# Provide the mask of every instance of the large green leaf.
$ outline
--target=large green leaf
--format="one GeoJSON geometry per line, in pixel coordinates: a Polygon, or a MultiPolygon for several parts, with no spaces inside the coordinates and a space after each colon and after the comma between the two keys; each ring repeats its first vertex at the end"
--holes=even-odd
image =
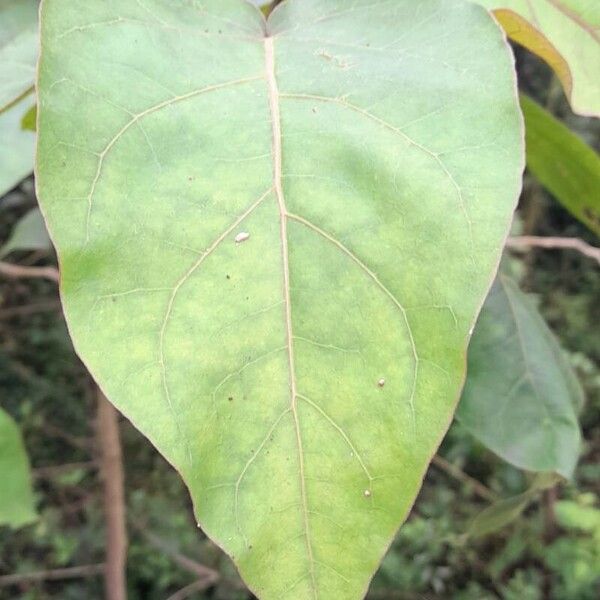
{"type": "Polygon", "coordinates": [[[521,104],[525,119],[526,128],[527,164],[532,174],[577,218],[600,236],[600,156],[577,136],[534,101],[522,95],[521,104]]]}
{"type": "Polygon", "coordinates": [[[113,0],[49,0],[42,5],[37,191],[61,260],[63,305],[76,348],[108,397],[151,439],[188,482],[200,526],[233,557],[247,583],[262,599],[360,598],[420,486],[425,470],[452,417],[463,379],[469,334],[495,272],[520,187],[523,162],[523,134],[515,87],[513,62],[503,36],[484,9],[468,3],[450,4],[445,0],[354,0],[288,0],[273,13],[267,26],[258,10],[242,0],[113,0]]]}
{"type": "Polygon", "coordinates": [[[0,0],[0,113],[19,99],[33,89],[38,41],[37,12],[38,4],[37,0],[0,0]]]}
{"type": "Polygon", "coordinates": [[[34,98],[30,95],[22,100],[6,111],[0,114],[0,198],[33,171],[35,135],[32,131],[23,131],[21,124],[22,119],[34,104],[34,98]]]}
{"type": "Polygon", "coordinates": [[[31,522],[36,517],[35,512],[28,459],[25,450],[19,429],[12,419],[0,408],[0,525],[7,525],[13,527],[19,527],[31,522]]]}
{"type": "Polygon", "coordinates": [[[571,476],[579,455],[581,439],[577,414],[583,403],[582,391],[556,340],[533,304],[510,279],[501,274],[496,281],[480,315],[469,350],[468,377],[456,417],[480,440],[504,459],[526,470],[556,472],[566,477],[571,476]]]}
{"type": "Polygon", "coordinates": [[[600,2],[596,0],[474,0],[486,7],[493,10],[496,17],[511,38],[540,56],[553,68],[563,84],[574,111],[588,116],[600,116],[600,2]]]}

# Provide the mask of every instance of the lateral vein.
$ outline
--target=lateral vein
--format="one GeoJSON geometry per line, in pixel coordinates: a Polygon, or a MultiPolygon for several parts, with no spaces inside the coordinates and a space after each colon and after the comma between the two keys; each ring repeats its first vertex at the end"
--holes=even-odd
{"type": "Polygon", "coordinates": [[[96,189],[102,173],[104,164],[106,157],[118,141],[134,124],[138,124],[141,119],[161,109],[177,103],[200,95],[238,85],[258,80],[263,77],[256,76],[208,86],[182,95],[173,97],[159,103],[133,116],[115,135],[98,155],[99,159],[95,174],[87,198],[88,205],[86,219],[86,245],[89,241],[90,237],[90,224],[93,206],[93,202],[96,189]]]}

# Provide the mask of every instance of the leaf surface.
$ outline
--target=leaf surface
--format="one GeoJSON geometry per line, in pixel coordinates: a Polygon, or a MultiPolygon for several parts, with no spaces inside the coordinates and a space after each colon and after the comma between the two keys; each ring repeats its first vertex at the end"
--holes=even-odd
{"type": "Polygon", "coordinates": [[[600,117],[600,3],[596,0],[475,0],[480,4],[494,11],[495,16],[511,38],[545,60],[554,70],[561,81],[574,111],[580,114],[600,117]]]}
{"type": "Polygon", "coordinates": [[[581,437],[577,414],[583,403],[583,392],[558,343],[532,302],[518,288],[515,283],[502,274],[496,281],[480,315],[469,350],[467,381],[456,417],[481,441],[504,459],[521,468],[532,471],[556,472],[566,477],[571,477],[580,452],[581,437]]]}
{"type": "Polygon", "coordinates": [[[0,475],[2,483],[0,489],[0,525],[7,525],[11,527],[20,527],[29,523],[35,518],[35,513],[32,488],[31,487],[31,477],[28,460],[19,429],[16,424],[7,413],[0,409],[0,475]]]}
{"type": "Polygon", "coordinates": [[[532,174],[552,193],[569,212],[600,237],[600,157],[594,150],[547,111],[528,97],[521,95],[521,105],[525,119],[526,129],[527,165],[532,174]]]}
{"type": "Polygon", "coordinates": [[[34,104],[34,99],[31,94],[4,112],[0,112],[0,198],[13,188],[33,171],[35,136],[34,132],[22,130],[21,121],[34,104]]]}
{"type": "Polygon", "coordinates": [[[1,0],[0,5],[0,113],[33,89],[38,41],[37,12],[38,6],[37,0],[1,0]]]}
{"type": "Polygon", "coordinates": [[[502,529],[521,517],[526,508],[539,497],[540,493],[556,485],[562,479],[554,473],[543,473],[537,475],[528,489],[518,495],[501,499],[482,511],[472,519],[468,526],[467,533],[470,537],[483,537],[502,529]]]}
{"type": "Polygon", "coordinates": [[[258,10],[242,0],[50,1],[43,3],[39,109],[38,194],[61,260],[63,308],[77,349],[106,394],[181,472],[191,491],[199,524],[232,556],[249,586],[261,599],[352,599],[361,597],[382,556],[414,500],[428,464],[450,422],[462,384],[469,333],[494,275],[521,183],[524,142],[511,57],[501,33],[482,7],[443,1],[289,0],[273,11],[267,26],[258,10]]]}

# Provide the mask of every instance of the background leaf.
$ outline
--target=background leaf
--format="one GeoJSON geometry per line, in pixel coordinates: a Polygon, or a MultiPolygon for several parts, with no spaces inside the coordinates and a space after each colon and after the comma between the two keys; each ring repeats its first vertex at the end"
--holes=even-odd
{"type": "Polygon", "coordinates": [[[10,237],[4,245],[0,247],[0,258],[2,258],[11,252],[17,250],[47,250],[51,248],[51,243],[46,228],[45,223],[39,209],[35,208],[26,213],[16,224],[10,237]]]}
{"type": "Polygon", "coordinates": [[[33,105],[24,115],[21,120],[21,128],[24,130],[35,132],[37,125],[37,105],[33,105]]]}
{"type": "Polygon", "coordinates": [[[0,163],[0,197],[15,186],[33,171],[35,134],[29,131],[24,131],[21,126],[21,120],[34,104],[34,98],[30,95],[6,111],[0,114],[0,163]]]}
{"type": "Polygon", "coordinates": [[[36,519],[28,460],[19,429],[14,421],[0,408],[0,477],[2,482],[0,488],[0,525],[6,525],[17,528],[27,524],[36,519]]]}
{"type": "Polygon", "coordinates": [[[561,203],[572,214],[594,232],[600,236],[600,156],[576,135],[538,104],[526,96],[521,95],[521,106],[525,117],[526,129],[527,166],[530,171],[561,203]]]}
{"type": "Polygon", "coordinates": [[[462,383],[469,334],[495,272],[521,184],[524,144],[511,55],[497,27],[481,7],[436,0],[393,2],[289,0],[272,13],[266,40],[261,12],[241,0],[205,0],[202,12],[189,2],[121,0],[117,2],[54,0],[43,4],[37,179],[39,198],[61,258],[63,303],[76,348],[109,398],[154,442],[187,481],[201,527],[232,555],[247,583],[262,598],[360,598],[386,549],[413,502],[429,462],[451,420],[462,383]]]}
{"type": "Polygon", "coordinates": [[[574,111],[580,114],[591,116],[600,116],[600,16],[600,3],[595,0],[475,0],[484,6],[494,11],[495,16],[512,39],[540,56],[552,67],[561,81],[574,111]]]}
{"type": "Polygon", "coordinates": [[[538,497],[541,492],[555,486],[561,480],[556,474],[550,473],[546,473],[537,475],[528,489],[521,494],[498,501],[485,509],[474,518],[469,525],[467,532],[468,537],[482,537],[498,531],[502,529],[520,517],[528,506],[538,497]]]}
{"type": "Polygon", "coordinates": [[[467,380],[456,417],[482,442],[501,457],[519,467],[531,471],[554,471],[566,477],[571,476],[579,454],[581,438],[577,414],[583,403],[583,393],[557,342],[533,304],[510,279],[501,274],[496,281],[487,299],[477,324],[469,350],[467,380]]]}
{"type": "Polygon", "coordinates": [[[37,12],[38,6],[37,0],[1,0],[0,5],[0,113],[6,109],[32,90],[34,81],[38,42],[37,12]]]}

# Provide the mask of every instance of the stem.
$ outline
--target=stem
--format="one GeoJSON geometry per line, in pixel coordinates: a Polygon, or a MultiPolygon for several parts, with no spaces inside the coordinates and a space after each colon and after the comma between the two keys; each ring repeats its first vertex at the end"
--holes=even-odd
{"type": "Polygon", "coordinates": [[[57,283],[59,282],[59,271],[54,267],[34,267],[22,266],[0,261],[0,275],[10,278],[18,279],[23,278],[44,278],[57,283]]]}
{"type": "Polygon", "coordinates": [[[127,600],[125,571],[127,558],[127,535],[125,521],[124,480],[118,418],[118,412],[98,389],[97,393],[98,407],[97,438],[101,454],[100,461],[104,490],[104,501],[106,524],[106,556],[105,579],[105,600],[127,600]]]}
{"type": "Polygon", "coordinates": [[[58,311],[62,308],[60,302],[56,300],[47,301],[20,306],[11,306],[4,309],[0,310],[0,320],[10,319],[16,317],[31,316],[29,315],[51,311],[58,311]]]}
{"type": "Polygon", "coordinates": [[[556,538],[557,532],[557,526],[555,510],[555,505],[557,500],[558,494],[556,486],[554,486],[544,492],[544,513],[545,529],[544,538],[547,543],[551,543],[556,538]]]}
{"type": "Polygon", "coordinates": [[[190,597],[195,593],[203,591],[212,586],[214,582],[207,579],[202,580],[198,580],[183,588],[169,597],[167,600],[185,600],[190,597]]]}
{"type": "Polygon", "coordinates": [[[531,248],[560,249],[568,249],[577,251],[583,255],[597,261],[600,265],[600,249],[587,243],[580,239],[576,238],[548,237],[530,236],[522,236],[507,239],[507,247],[516,250],[525,251],[531,248]]]}
{"type": "Polygon", "coordinates": [[[146,524],[139,522],[130,517],[130,524],[153,546],[171,559],[180,567],[199,577],[204,584],[209,587],[218,581],[220,577],[218,571],[204,565],[182,554],[173,548],[170,544],[149,530],[146,524]]]}
{"type": "Polygon", "coordinates": [[[92,577],[103,573],[105,569],[105,565],[101,564],[93,564],[74,567],[51,570],[33,572],[21,574],[8,575],[0,577],[0,587],[5,587],[18,585],[24,583],[39,581],[48,581],[92,577]]]}
{"type": "Polygon", "coordinates": [[[452,477],[465,484],[473,488],[473,491],[482,498],[490,502],[495,502],[499,499],[496,494],[482,483],[467,474],[459,468],[438,455],[435,455],[432,461],[434,465],[452,477]]]}
{"type": "Polygon", "coordinates": [[[70,463],[59,465],[53,465],[32,469],[32,476],[37,479],[44,478],[53,478],[63,473],[78,469],[83,469],[88,470],[97,468],[95,461],[85,461],[87,462],[70,463]]]}

